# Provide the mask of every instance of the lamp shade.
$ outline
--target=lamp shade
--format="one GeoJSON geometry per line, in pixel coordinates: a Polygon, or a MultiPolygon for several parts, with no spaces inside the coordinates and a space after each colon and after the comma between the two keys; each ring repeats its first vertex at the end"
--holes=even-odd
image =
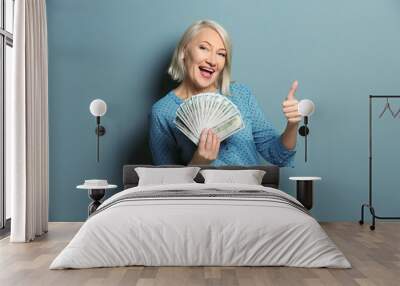
{"type": "Polygon", "coordinates": [[[315,105],[314,104],[311,100],[307,99],[302,99],[298,104],[298,112],[299,112],[301,116],[309,116],[313,113],[315,109],[315,105]]]}
{"type": "Polygon", "coordinates": [[[106,105],[105,101],[104,101],[100,99],[94,99],[90,104],[90,111],[92,115],[97,116],[102,116],[106,113],[107,109],[107,105],[106,105]]]}

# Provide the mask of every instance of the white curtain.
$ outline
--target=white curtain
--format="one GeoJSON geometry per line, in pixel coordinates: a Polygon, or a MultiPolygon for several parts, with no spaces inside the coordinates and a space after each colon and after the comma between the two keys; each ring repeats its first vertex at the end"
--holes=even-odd
{"type": "Polygon", "coordinates": [[[46,5],[45,0],[16,0],[14,9],[15,13],[14,24],[14,54],[13,91],[7,104],[10,108],[6,112],[6,180],[11,190],[11,231],[10,242],[28,242],[48,231],[48,225],[48,98],[48,69],[46,5]]]}

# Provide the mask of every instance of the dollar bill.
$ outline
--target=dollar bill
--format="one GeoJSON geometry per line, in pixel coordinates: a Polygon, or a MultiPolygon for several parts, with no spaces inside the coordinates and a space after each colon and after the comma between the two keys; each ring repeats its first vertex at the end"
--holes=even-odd
{"type": "Polygon", "coordinates": [[[225,96],[213,93],[204,93],[193,96],[182,103],[176,111],[176,117],[174,121],[176,127],[194,143],[197,145],[199,141],[201,133],[204,128],[212,128],[219,138],[222,141],[245,127],[239,110],[235,104],[225,96]]]}

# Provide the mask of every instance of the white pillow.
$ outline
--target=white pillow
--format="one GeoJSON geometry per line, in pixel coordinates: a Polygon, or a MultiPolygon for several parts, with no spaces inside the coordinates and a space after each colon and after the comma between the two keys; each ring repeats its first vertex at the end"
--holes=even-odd
{"type": "Polygon", "coordinates": [[[197,167],[189,167],[169,168],[171,167],[158,168],[136,167],[135,170],[138,175],[139,179],[138,186],[151,185],[177,184],[188,183],[195,183],[194,179],[201,168],[197,167]]]}
{"type": "Polygon", "coordinates": [[[206,183],[233,183],[242,184],[261,185],[263,177],[266,172],[262,170],[223,170],[208,169],[202,170],[200,172],[204,178],[206,183]]]}

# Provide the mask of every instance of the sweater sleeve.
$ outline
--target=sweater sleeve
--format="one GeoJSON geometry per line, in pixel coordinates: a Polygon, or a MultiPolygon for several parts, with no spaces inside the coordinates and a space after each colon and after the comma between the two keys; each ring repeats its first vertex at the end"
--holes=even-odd
{"type": "Polygon", "coordinates": [[[280,134],[277,131],[267,119],[255,97],[247,87],[246,90],[248,97],[248,106],[251,119],[253,139],[255,143],[257,151],[261,154],[263,158],[272,164],[282,167],[288,166],[293,168],[294,166],[293,162],[296,151],[294,150],[288,150],[282,143],[280,134]]]}
{"type": "Polygon", "coordinates": [[[169,126],[167,120],[158,109],[157,107],[153,106],[149,115],[149,123],[150,127],[149,134],[150,148],[153,160],[153,164],[158,165],[182,164],[177,145],[176,141],[169,126]]]}

